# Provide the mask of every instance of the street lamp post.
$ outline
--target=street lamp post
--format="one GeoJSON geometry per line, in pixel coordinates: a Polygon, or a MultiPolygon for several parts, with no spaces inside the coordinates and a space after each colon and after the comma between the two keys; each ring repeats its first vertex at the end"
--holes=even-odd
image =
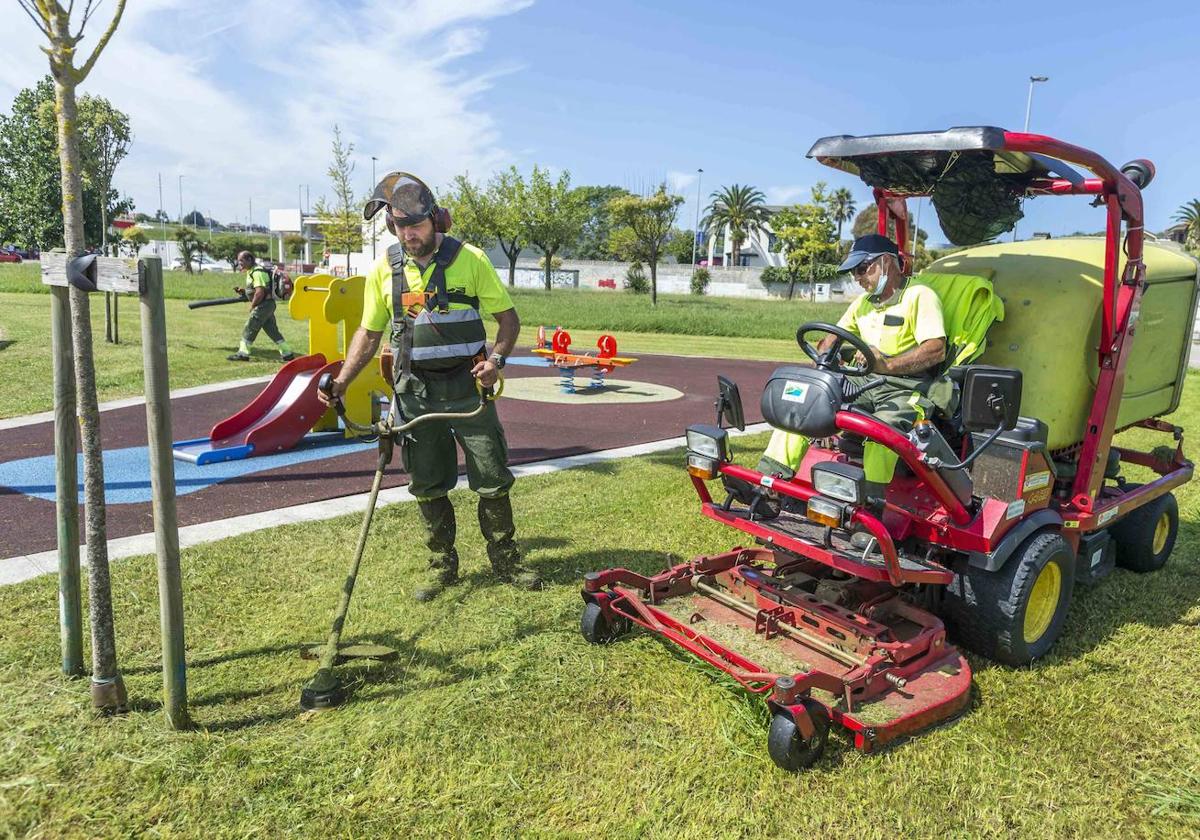
{"type": "Polygon", "coordinates": [[[183,205],[182,196],[182,180],[184,176],[182,174],[178,176],[179,194],[179,224],[183,226],[183,218],[182,209],[183,205]]]}
{"type": "MultiPolygon", "coordinates": [[[[371,233],[372,239],[372,259],[376,259],[377,224],[376,220],[373,216],[371,221],[372,229],[371,233]]],[[[371,188],[373,191],[376,183],[376,166],[377,156],[371,156],[372,168],[372,175],[371,188]]]]}
{"type": "Polygon", "coordinates": [[[698,225],[701,197],[701,185],[703,170],[702,168],[697,168],[697,195],[695,211],[695,216],[693,236],[692,263],[691,270],[693,279],[695,277],[696,265],[696,254],[699,236],[699,225],[698,225]]]}
{"type": "MultiPolygon", "coordinates": [[[[1049,76],[1035,75],[1029,76],[1029,83],[1027,99],[1027,106],[1024,124],[1024,133],[1028,133],[1029,129],[1033,93],[1035,84],[1041,82],[1045,82],[1049,80],[1049,76]]],[[[1014,222],[1013,231],[1013,242],[1017,241],[1017,227],[1014,222]]]]}
{"type": "Polygon", "coordinates": [[[1024,126],[1024,132],[1028,134],[1031,112],[1032,99],[1035,82],[1036,83],[1049,81],[1049,76],[1031,76],[1029,78],[1029,84],[1027,102],[1027,107],[1024,126]]]}
{"type": "MultiPolygon", "coordinates": [[[[158,179],[159,205],[160,235],[163,245],[162,245],[164,252],[166,248],[165,224],[166,215],[163,209],[163,196],[161,172],[158,172],[158,179]]],[[[159,251],[156,247],[156,253],[159,251]]]]}

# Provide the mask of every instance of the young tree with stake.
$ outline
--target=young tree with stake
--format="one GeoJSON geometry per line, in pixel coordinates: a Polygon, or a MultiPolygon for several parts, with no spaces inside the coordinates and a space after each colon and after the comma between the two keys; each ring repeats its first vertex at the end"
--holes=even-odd
{"type": "MultiPolygon", "coordinates": [[[[73,286],[69,289],[76,388],[84,463],[84,484],[93,668],[92,697],[94,707],[108,713],[126,710],[128,696],[117,663],[107,548],[106,516],[100,423],[93,356],[89,298],[87,293],[73,286]]],[[[42,49],[47,54],[55,89],[55,110],[62,189],[65,241],[68,260],[84,252],[83,213],[83,171],[77,127],[76,87],[86,79],[115,32],[123,14],[126,0],[117,0],[112,19],[81,67],[75,67],[76,51],[97,2],[86,0],[78,26],[72,31],[71,19],[74,2],[65,7],[59,0],[17,0],[48,42],[42,49]]]]}

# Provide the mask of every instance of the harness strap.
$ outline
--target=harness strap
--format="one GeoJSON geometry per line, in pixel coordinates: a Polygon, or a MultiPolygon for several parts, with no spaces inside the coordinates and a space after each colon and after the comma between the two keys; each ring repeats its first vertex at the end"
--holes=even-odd
{"type": "Polygon", "coordinates": [[[447,291],[445,273],[446,269],[457,257],[462,247],[462,242],[452,237],[444,236],[442,241],[434,255],[434,269],[426,291],[432,291],[436,297],[438,310],[443,313],[449,310],[450,297],[447,291]]]}
{"type": "Polygon", "coordinates": [[[411,377],[414,320],[409,314],[409,306],[404,302],[409,293],[405,269],[406,257],[402,245],[397,243],[388,247],[387,256],[392,269],[393,319],[394,330],[399,338],[400,381],[404,381],[411,377]]]}

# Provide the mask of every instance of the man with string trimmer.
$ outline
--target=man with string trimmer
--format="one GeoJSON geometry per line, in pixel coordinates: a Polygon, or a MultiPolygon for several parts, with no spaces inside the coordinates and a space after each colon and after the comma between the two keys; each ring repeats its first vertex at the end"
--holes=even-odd
{"type": "MultiPolygon", "coordinates": [[[[396,405],[406,420],[430,413],[464,414],[479,403],[476,382],[488,389],[495,383],[519,335],[520,321],[512,302],[484,251],[446,235],[450,227],[449,213],[438,206],[431,190],[418,177],[394,171],[380,181],[363,211],[367,220],[383,209],[389,231],[400,240],[377,261],[365,279],[363,319],[329,395],[321,395],[328,405],[343,394],[356,375],[374,358],[385,330],[390,330],[396,405]],[[499,330],[490,356],[486,353],[485,314],[495,318],[499,330]]],[[[457,484],[457,443],[464,452],[469,486],[479,495],[478,517],[492,567],[499,579],[524,589],[540,589],[541,578],[522,565],[509,494],[514,478],[507,465],[507,442],[494,405],[489,402],[485,410],[468,420],[437,420],[414,427],[401,441],[402,462],[411,479],[410,490],[418,500],[431,559],[428,579],[414,591],[417,600],[428,601],[459,580],[455,513],[447,494],[457,484]]]]}

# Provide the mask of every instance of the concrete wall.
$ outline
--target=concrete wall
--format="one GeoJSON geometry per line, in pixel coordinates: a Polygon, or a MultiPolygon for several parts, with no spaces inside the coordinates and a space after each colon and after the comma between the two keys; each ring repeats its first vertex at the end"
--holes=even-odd
{"type": "MultiPolygon", "coordinates": [[[[711,280],[707,292],[708,296],[753,298],[787,297],[787,284],[773,284],[768,289],[761,281],[762,267],[710,267],[711,280]]],[[[578,273],[578,288],[601,289],[600,280],[614,280],[617,292],[624,289],[625,276],[630,264],[626,262],[595,261],[563,259],[561,270],[578,273]]],[[[659,264],[657,271],[658,292],[663,293],[690,294],[691,267],[674,263],[659,264]]],[[[540,271],[536,263],[519,260],[517,265],[523,286],[527,285],[531,273],[540,271]]],[[[507,262],[502,260],[497,266],[501,278],[507,281],[507,262]]],[[[801,286],[797,284],[796,294],[801,295],[801,286]]],[[[644,266],[644,271],[649,279],[649,268],[644,266]]],[[[840,297],[835,284],[835,298],[840,297]]]]}

